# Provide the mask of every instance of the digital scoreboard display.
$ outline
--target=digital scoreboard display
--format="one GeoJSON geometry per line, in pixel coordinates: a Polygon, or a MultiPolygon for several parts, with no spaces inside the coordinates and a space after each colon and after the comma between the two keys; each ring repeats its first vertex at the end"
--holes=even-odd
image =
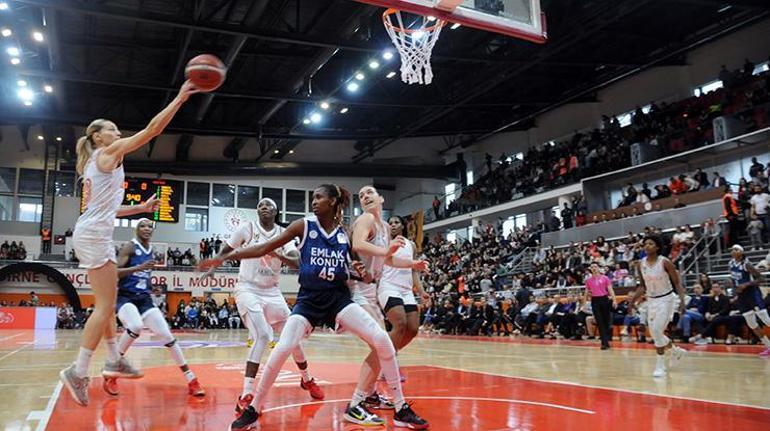
{"type": "MultiPolygon", "coordinates": [[[[177,223],[179,220],[179,206],[183,191],[183,182],[179,181],[159,179],[133,178],[126,178],[123,185],[124,191],[124,197],[122,205],[137,205],[148,200],[154,193],[161,204],[157,212],[153,213],[146,213],[120,217],[128,219],[137,219],[145,217],[158,222],[177,223]]],[[[85,208],[85,199],[86,194],[81,191],[81,215],[85,208]]]]}

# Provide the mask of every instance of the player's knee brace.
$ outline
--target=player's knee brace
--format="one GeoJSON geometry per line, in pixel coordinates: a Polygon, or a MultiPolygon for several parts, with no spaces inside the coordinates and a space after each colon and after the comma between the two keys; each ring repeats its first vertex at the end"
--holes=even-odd
{"type": "Polygon", "coordinates": [[[770,314],[769,314],[767,309],[763,309],[755,313],[758,316],[765,326],[770,326],[770,314]]]}
{"type": "Polygon", "coordinates": [[[135,339],[139,338],[139,337],[141,333],[142,329],[141,325],[136,327],[127,327],[125,328],[127,333],[131,338],[135,339]]]}
{"type": "Polygon", "coordinates": [[[759,326],[756,317],[756,313],[752,311],[743,315],[746,321],[747,325],[751,330],[755,329],[759,326]]]}
{"type": "Polygon", "coordinates": [[[171,340],[164,344],[165,347],[170,348],[174,346],[177,342],[177,339],[173,338],[171,340]]]}

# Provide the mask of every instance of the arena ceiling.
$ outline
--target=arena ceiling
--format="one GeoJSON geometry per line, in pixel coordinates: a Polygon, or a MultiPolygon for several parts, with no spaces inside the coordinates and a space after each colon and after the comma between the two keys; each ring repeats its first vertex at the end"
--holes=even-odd
{"type": "Polygon", "coordinates": [[[212,162],[236,161],[246,145],[258,146],[256,161],[282,160],[305,142],[323,140],[347,141],[351,147],[342,161],[337,151],[329,150],[327,161],[346,165],[376,161],[378,152],[400,138],[423,136],[444,136],[444,147],[467,146],[492,132],[532,128],[536,115],[564,104],[592,101],[600,87],[651,66],[683,64],[685,51],[770,16],[770,1],[754,0],[541,0],[548,19],[548,43],[540,45],[463,27],[443,32],[433,55],[434,83],[429,86],[406,85],[386,74],[398,69],[398,56],[389,61],[381,57],[386,50],[394,51],[381,23],[382,9],[348,0],[8,0],[9,9],[0,12],[0,26],[12,29],[13,35],[0,41],[16,43],[21,52],[19,65],[10,64],[7,52],[0,52],[0,123],[27,127],[36,123],[57,131],[83,125],[95,117],[115,118],[126,129],[138,128],[171,99],[182,81],[185,61],[200,53],[216,53],[229,67],[228,79],[221,89],[186,104],[167,131],[177,135],[176,160],[188,160],[193,136],[226,136],[230,141],[212,162]],[[23,106],[17,96],[19,79],[53,87],[53,93],[40,95],[31,106],[23,106]],[[359,71],[366,75],[357,92],[348,92],[346,84],[359,71]],[[302,122],[315,110],[324,116],[318,124],[302,122]],[[46,39],[39,43],[28,35],[42,28],[46,39]],[[368,67],[372,59],[381,64],[376,70],[368,67]],[[327,111],[319,107],[324,100],[332,103],[327,111]]]}

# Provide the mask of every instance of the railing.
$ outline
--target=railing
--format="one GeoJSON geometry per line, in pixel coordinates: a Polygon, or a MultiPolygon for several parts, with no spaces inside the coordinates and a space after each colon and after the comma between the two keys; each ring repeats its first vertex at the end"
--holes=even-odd
{"type": "Polygon", "coordinates": [[[701,259],[705,254],[706,258],[706,266],[707,272],[711,271],[711,257],[712,253],[710,251],[712,246],[716,241],[716,253],[717,255],[721,254],[721,246],[720,235],[714,236],[703,235],[681,259],[679,263],[679,272],[681,277],[684,277],[694,266],[696,275],[700,273],[700,263],[701,259]]]}

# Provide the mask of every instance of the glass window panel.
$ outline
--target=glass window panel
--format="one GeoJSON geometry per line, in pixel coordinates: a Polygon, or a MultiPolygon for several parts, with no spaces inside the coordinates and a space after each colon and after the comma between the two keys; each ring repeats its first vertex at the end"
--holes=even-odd
{"type": "Polygon", "coordinates": [[[299,214],[285,213],[284,218],[285,216],[285,222],[290,223],[296,220],[303,218],[304,216],[303,214],[299,214]]]}
{"type": "Polygon", "coordinates": [[[282,206],[283,198],[283,189],[271,188],[262,188],[262,198],[270,198],[275,201],[279,211],[283,210],[282,206]]]}
{"type": "Polygon", "coordinates": [[[296,190],[286,189],[286,211],[302,213],[306,212],[305,205],[305,192],[301,190],[296,190]]]}
{"type": "Polygon", "coordinates": [[[28,194],[41,195],[43,194],[44,172],[43,170],[31,169],[25,169],[21,168],[19,176],[19,183],[18,194],[28,194]]]}
{"type": "Polygon", "coordinates": [[[0,195],[0,221],[11,221],[13,217],[14,197],[5,195],[0,195]]]}
{"type": "Polygon", "coordinates": [[[186,205],[209,206],[210,194],[210,184],[206,183],[192,182],[188,181],[187,184],[186,205]]]}
{"type": "Polygon", "coordinates": [[[244,186],[240,185],[238,187],[238,208],[256,209],[259,199],[259,187],[244,186]]]}
{"type": "Polygon", "coordinates": [[[222,184],[218,184],[214,183],[213,186],[213,190],[211,202],[211,205],[215,207],[235,207],[235,185],[222,184]]]}
{"type": "Polygon", "coordinates": [[[56,172],[53,183],[55,196],[66,196],[70,197],[75,195],[75,185],[76,177],[74,172],[56,172]]]}
{"type": "Polygon", "coordinates": [[[17,221],[28,222],[40,222],[42,213],[42,197],[39,198],[35,197],[20,197],[17,212],[17,221]]]}
{"type": "Polygon", "coordinates": [[[187,207],[185,214],[185,230],[190,231],[206,232],[208,229],[208,208],[197,208],[187,207]]]}
{"type": "Polygon", "coordinates": [[[16,168],[0,167],[0,192],[7,192],[14,193],[16,184],[16,168]]]}

